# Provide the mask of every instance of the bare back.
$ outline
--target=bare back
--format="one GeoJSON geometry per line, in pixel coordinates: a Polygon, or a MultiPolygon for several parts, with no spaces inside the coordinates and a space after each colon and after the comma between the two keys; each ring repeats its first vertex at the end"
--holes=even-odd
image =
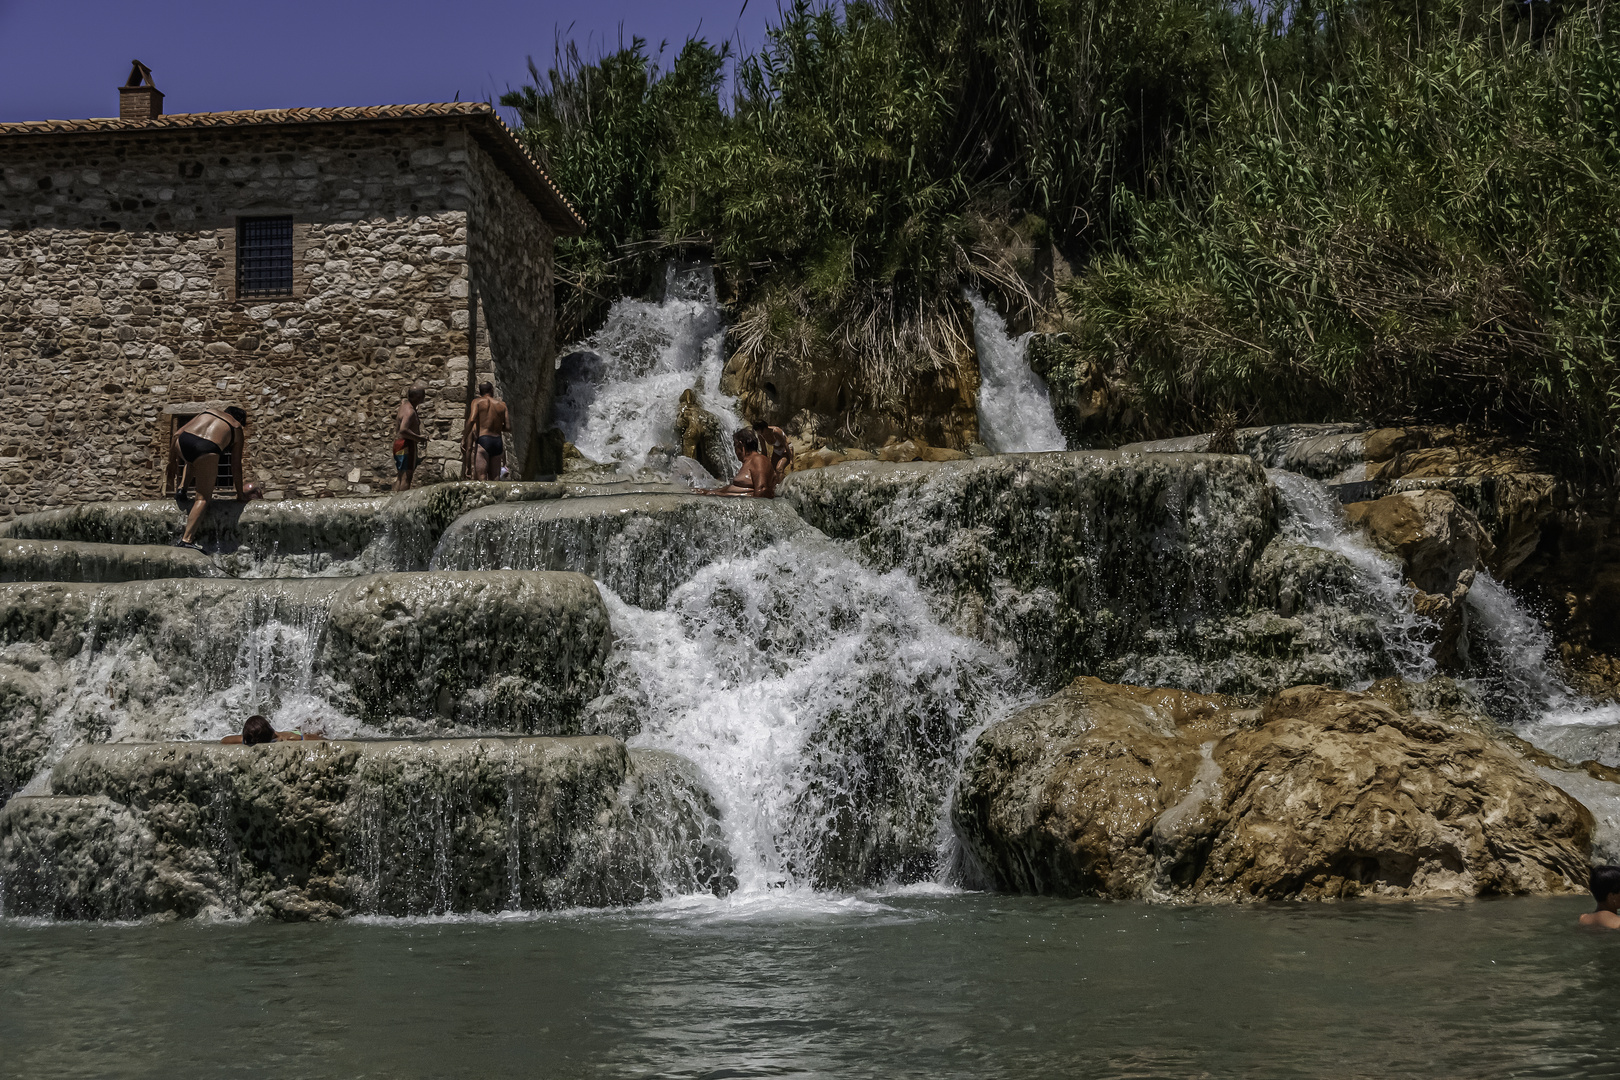
{"type": "Polygon", "coordinates": [[[232,452],[237,434],[242,430],[239,425],[228,419],[210,412],[204,412],[198,414],[182,427],[180,431],[212,442],[226,452],[232,452]]]}
{"type": "Polygon", "coordinates": [[[508,412],[505,403],[492,397],[480,397],[473,402],[469,414],[468,423],[473,429],[474,436],[499,435],[508,430],[508,412]]]}
{"type": "Polygon", "coordinates": [[[776,483],[775,470],[769,458],[762,453],[756,451],[748,454],[741,468],[732,481],[730,486],[734,488],[747,489],[746,494],[753,497],[774,498],[776,483]]]}

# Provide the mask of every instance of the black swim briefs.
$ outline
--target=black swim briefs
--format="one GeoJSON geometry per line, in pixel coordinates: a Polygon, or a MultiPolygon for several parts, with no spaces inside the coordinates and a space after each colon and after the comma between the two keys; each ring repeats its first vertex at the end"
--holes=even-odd
{"type": "Polygon", "coordinates": [[[211,454],[216,455],[222,454],[224,450],[215,443],[186,431],[178,433],[178,447],[184,461],[188,464],[194,463],[199,457],[211,454]]]}

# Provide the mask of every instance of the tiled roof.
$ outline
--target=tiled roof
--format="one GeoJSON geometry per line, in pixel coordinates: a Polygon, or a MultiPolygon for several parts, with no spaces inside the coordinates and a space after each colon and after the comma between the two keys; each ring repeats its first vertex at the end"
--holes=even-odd
{"type": "Polygon", "coordinates": [[[584,222],[542,167],[489,105],[475,102],[356,107],[284,109],[165,115],[147,120],[104,118],[0,123],[0,136],[135,133],[145,133],[202,128],[228,128],[267,125],[300,125],[426,119],[465,118],[478,141],[495,158],[559,233],[575,235],[584,232],[584,222]]]}

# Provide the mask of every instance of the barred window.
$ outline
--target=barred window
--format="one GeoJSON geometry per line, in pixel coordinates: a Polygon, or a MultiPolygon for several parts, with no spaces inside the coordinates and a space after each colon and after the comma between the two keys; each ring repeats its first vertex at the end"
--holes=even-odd
{"type": "Polygon", "coordinates": [[[238,296],[285,296],[293,293],[293,233],[291,217],[238,218],[236,258],[237,292],[238,296]]]}

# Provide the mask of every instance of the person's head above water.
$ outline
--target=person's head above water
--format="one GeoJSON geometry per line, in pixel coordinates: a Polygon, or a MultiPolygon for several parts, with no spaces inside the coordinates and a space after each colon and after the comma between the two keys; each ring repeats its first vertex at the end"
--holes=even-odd
{"type": "Polygon", "coordinates": [[[735,433],[734,440],[738,447],[752,453],[759,453],[759,439],[754,430],[750,428],[742,428],[735,433]]]}
{"type": "Polygon", "coordinates": [[[274,742],[278,740],[275,730],[264,716],[255,714],[247,719],[243,726],[242,739],[243,744],[248,745],[274,742]]]}
{"type": "Polygon", "coordinates": [[[1620,896],[1620,867],[1609,865],[1600,865],[1592,869],[1589,882],[1590,891],[1600,908],[1608,906],[1609,899],[1620,896]]]}

